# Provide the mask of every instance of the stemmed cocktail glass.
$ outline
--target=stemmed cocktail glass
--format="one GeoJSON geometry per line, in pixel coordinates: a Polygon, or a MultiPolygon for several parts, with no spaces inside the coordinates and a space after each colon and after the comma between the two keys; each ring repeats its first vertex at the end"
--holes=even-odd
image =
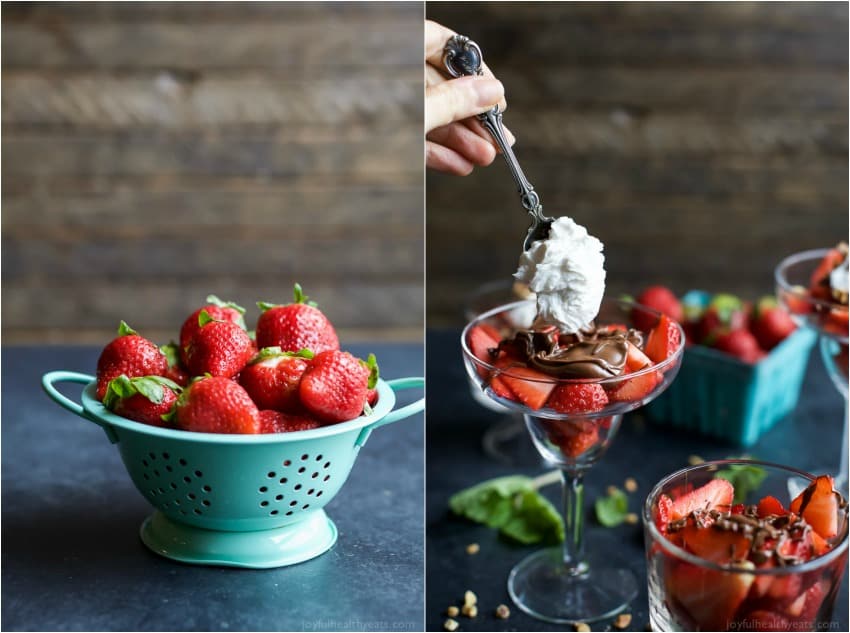
{"type": "MultiPolygon", "coordinates": [[[[589,622],[612,616],[625,608],[638,592],[638,580],[629,568],[617,565],[611,552],[585,552],[583,480],[585,474],[604,454],[619,428],[623,414],[641,407],[663,392],[673,380],[680,366],[685,337],[679,326],[679,346],[665,361],[626,375],[600,379],[572,379],[548,377],[533,386],[544,390],[595,382],[608,393],[609,401],[601,410],[562,413],[545,405],[537,410],[499,394],[493,387],[493,376],[509,380],[527,380],[527,375],[512,367],[497,367],[476,357],[469,346],[469,332],[482,323],[507,335],[513,330],[530,328],[534,316],[533,301],[521,301],[496,308],[472,320],[464,330],[461,342],[468,377],[490,398],[507,408],[523,414],[528,432],[541,455],[560,469],[563,493],[563,516],[567,533],[563,546],[545,549],[529,556],[514,567],[509,577],[508,588],[513,601],[526,613],[546,621],[561,623],[582,621],[589,622]]],[[[660,314],[629,302],[606,299],[602,305],[595,324],[633,327],[632,317],[637,311],[651,316],[654,323],[660,314]]]]}
{"type": "Polygon", "coordinates": [[[775,270],[776,290],[778,299],[799,325],[815,328],[819,334],[821,355],[831,380],[843,398],[845,407],[839,469],[834,476],[836,489],[847,492],[848,480],[848,306],[812,296],[808,290],[813,272],[831,249],[816,249],[796,253],[782,260],[775,270]]]}

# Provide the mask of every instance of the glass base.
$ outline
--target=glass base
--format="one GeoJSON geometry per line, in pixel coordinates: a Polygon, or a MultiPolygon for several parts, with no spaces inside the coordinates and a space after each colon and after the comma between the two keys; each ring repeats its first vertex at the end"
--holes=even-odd
{"type": "Polygon", "coordinates": [[[616,561],[607,552],[603,559],[590,554],[586,560],[586,568],[583,573],[573,574],[568,573],[563,563],[561,547],[554,547],[537,552],[526,558],[513,568],[508,580],[509,594],[518,607],[531,616],[551,623],[563,623],[592,622],[612,617],[625,609],[638,594],[638,581],[636,575],[627,567],[612,566],[616,561]]]}

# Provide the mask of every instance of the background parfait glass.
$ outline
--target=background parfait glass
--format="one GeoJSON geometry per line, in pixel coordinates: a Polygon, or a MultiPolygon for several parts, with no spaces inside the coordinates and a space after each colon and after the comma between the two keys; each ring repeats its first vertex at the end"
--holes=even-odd
{"type": "MultiPolygon", "coordinates": [[[[538,452],[547,460],[559,468],[562,482],[563,512],[566,534],[563,547],[548,548],[532,554],[514,567],[508,578],[509,593],[518,607],[533,617],[554,623],[591,622],[612,616],[624,609],[637,594],[639,582],[632,570],[618,563],[610,551],[590,552],[585,548],[583,479],[586,472],[602,457],[619,429],[623,414],[641,407],[664,391],[675,377],[680,366],[685,337],[678,325],[681,343],[674,353],[661,363],[631,374],[604,379],[567,379],[549,378],[538,381],[544,389],[573,384],[598,383],[607,391],[610,402],[602,411],[581,411],[567,415],[545,406],[537,410],[498,395],[490,384],[493,375],[509,379],[527,379],[518,373],[513,375],[510,367],[500,369],[477,358],[468,345],[469,332],[478,325],[486,324],[508,335],[512,330],[529,328],[535,316],[534,301],[521,301],[493,309],[472,320],[463,331],[461,342],[467,375],[487,396],[505,407],[523,414],[527,430],[538,452]]],[[[621,324],[631,328],[633,310],[650,315],[654,323],[660,317],[658,313],[630,302],[605,299],[596,321],[596,325],[621,324]]]]}
{"type": "Polygon", "coordinates": [[[779,301],[788,311],[799,326],[814,327],[818,332],[821,355],[829,376],[844,401],[845,408],[840,458],[838,472],[834,474],[835,488],[847,492],[848,485],[848,306],[810,296],[807,290],[813,273],[830,249],[816,249],[796,253],[783,259],[775,270],[776,292],[779,301]]]}

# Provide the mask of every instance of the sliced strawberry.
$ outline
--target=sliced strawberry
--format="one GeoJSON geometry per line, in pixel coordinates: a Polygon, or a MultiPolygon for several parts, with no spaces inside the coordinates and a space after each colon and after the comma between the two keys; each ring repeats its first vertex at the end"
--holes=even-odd
{"type": "Polygon", "coordinates": [[[772,496],[767,495],[761,499],[758,504],[757,511],[759,518],[764,518],[770,516],[783,516],[789,513],[788,512],[779,500],[772,496]]]}
{"type": "Polygon", "coordinates": [[[597,412],[603,409],[608,403],[608,397],[603,387],[596,383],[585,383],[583,384],[566,384],[560,385],[554,389],[548,401],[548,406],[562,413],[571,414],[583,414],[597,412]]]}
{"type": "Polygon", "coordinates": [[[562,430],[558,445],[563,453],[567,456],[574,459],[577,458],[589,450],[599,442],[599,436],[598,429],[595,425],[591,425],[586,428],[579,429],[576,433],[571,430],[562,430]]]}
{"type": "Polygon", "coordinates": [[[838,248],[831,248],[824,256],[815,270],[811,275],[810,282],[812,286],[820,285],[824,280],[829,278],[830,273],[839,265],[844,261],[844,256],[838,248]]]}
{"type": "MultiPolygon", "coordinates": [[[[673,320],[680,322],[684,320],[684,312],[682,304],[671,290],[663,286],[651,286],[642,291],[635,301],[638,305],[648,307],[662,313],[673,320]]],[[[637,307],[632,310],[632,317],[635,327],[643,331],[647,331],[652,328],[655,323],[654,315],[637,307]]]]}
{"type": "Polygon", "coordinates": [[[498,347],[499,341],[498,335],[492,336],[491,332],[486,328],[490,327],[483,324],[473,327],[470,331],[468,337],[469,346],[474,356],[480,360],[489,364],[493,362],[494,358],[489,351],[498,347]]]}
{"type": "Polygon", "coordinates": [[[495,394],[503,398],[514,401],[518,401],[517,397],[510,389],[501,377],[494,375],[489,382],[491,388],[495,394]]]}
{"type": "MultiPolygon", "coordinates": [[[[672,568],[666,578],[666,586],[668,594],[685,609],[696,627],[688,630],[711,631],[725,631],[729,629],[736,612],[747,595],[754,579],[754,575],[749,573],[729,573],[701,568],[688,563],[684,563],[672,568]]],[[[750,569],[754,567],[749,561],[742,561],[739,565],[750,569]]]]}
{"type": "Polygon", "coordinates": [[[831,545],[826,540],[813,530],[808,532],[811,539],[812,548],[815,556],[820,556],[822,555],[831,549],[831,545]]]}
{"type": "Polygon", "coordinates": [[[793,618],[795,625],[795,630],[815,630],[815,623],[822,604],[827,592],[826,587],[826,581],[820,580],[812,585],[788,606],[785,612],[793,618]]]}
{"type": "Polygon", "coordinates": [[[646,354],[650,359],[656,363],[662,362],[673,355],[679,347],[681,343],[681,331],[677,323],[665,314],[662,314],[655,328],[650,331],[645,347],[646,354]]]}
{"type": "Polygon", "coordinates": [[[794,601],[800,593],[802,588],[802,576],[799,574],[788,574],[774,577],[767,591],[767,596],[774,600],[776,605],[783,604],[788,604],[794,601]]]}
{"type": "Polygon", "coordinates": [[[541,409],[550,396],[556,385],[550,377],[543,373],[530,368],[517,366],[509,368],[510,375],[505,373],[497,375],[522,403],[535,410],[541,409]]]}
{"type": "Polygon", "coordinates": [[[727,510],[731,506],[734,495],[734,489],[730,482],[723,479],[713,479],[701,487],[685,494],[674,501],[671,514],[671,520],[677,520],[685,517],[695,510],[704,510],[717,509],[722,512],[727,510]]]}
{"type": "Polygon", "coordinates": [[[822,326],[824,331],[831,334],[835,334],[839,336],[848,337],[848,309],[845,307],[832,309],[826,316],[822,326]]]}
{"type": "Polygon", "coordinates": [[[671,518],[673,502],[669,496],[665,494],[661,494],[657,502],[657,509],[655,519],[655,523],[661,533],[666,534],[671,518]]]}
{"type": "Polygon", "coordinates": [[[616,383],[614,387],[608,393],[609,400],[613,402],[634,402],[639,401],[651,393],[656,386],[662,381],[662,374],[657,371],[652,371],[633,378],[627,378],[616,383]]]}
{"type": "Polygon", "coordinates": [[[802,516],[820,536],[826,539],[834,537],[838,531],[838,502],[833,489],[834,485],[832,477],[828,475],[818,477],[801,493],[791,502],[790,510],[802,516]]]}
{"type": "Polygon", "coordinates": [[[709,526],[701,528],[689,523],[682,530],[682,539],[686,548],[701,558],[720,564],[725,564],[735,560],[741,560],[746,559],[752,542],[750,538],[741,533],[715,529],[709,526]]]}
{"type": "Polygon", "coordinates": [[[803,315],[811,312],[813,308],[812,303],[807,300],[805,296],[807,292],[805,289],[800,288],[799,291],[786,292],[782,293],[782,298],[783,302],[791,314],[803,315]]]}
{"type": "Polygon", "coordinates": [[[792,630],[790,621],[782,615],[772,611],[762,610],[756,610],[747,614],[742,620],[747,626],[746,630],[751,631],[767,631],[771,632],[786,631],[792,630]]]}
{"type": "Polygon", "coordinates": [[[649,357],[641,350],[636,346],[628,341],[626,364],[625,363],[626,373],[629,373],[638,371],[653,364],[649,357]]]}

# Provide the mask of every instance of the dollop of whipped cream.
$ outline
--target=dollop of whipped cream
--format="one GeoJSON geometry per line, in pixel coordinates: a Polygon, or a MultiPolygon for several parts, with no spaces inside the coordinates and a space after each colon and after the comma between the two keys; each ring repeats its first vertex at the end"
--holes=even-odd
{"type": "Polygon", "coordinates": [[[848,269],[848,260],[846,257],[844,261],[831,271],[829,278],[830,286],[836,298],[843,296],[846,297],[850,288],[848,269]]]}
{"type": "Polygon", "coordinates": [[[537,298],[538,322],[554,325],[564,333],[575,333],[588,326],[598,314],[605,288],[605,276],[603,248],[601,241],[589,234],[586,228],[578,224],[571,218],[564,216],[556,219],[552,225],[547,239],[534,242],[529,250],[522,253],[514,278],[527,284],[537,298]]]}

